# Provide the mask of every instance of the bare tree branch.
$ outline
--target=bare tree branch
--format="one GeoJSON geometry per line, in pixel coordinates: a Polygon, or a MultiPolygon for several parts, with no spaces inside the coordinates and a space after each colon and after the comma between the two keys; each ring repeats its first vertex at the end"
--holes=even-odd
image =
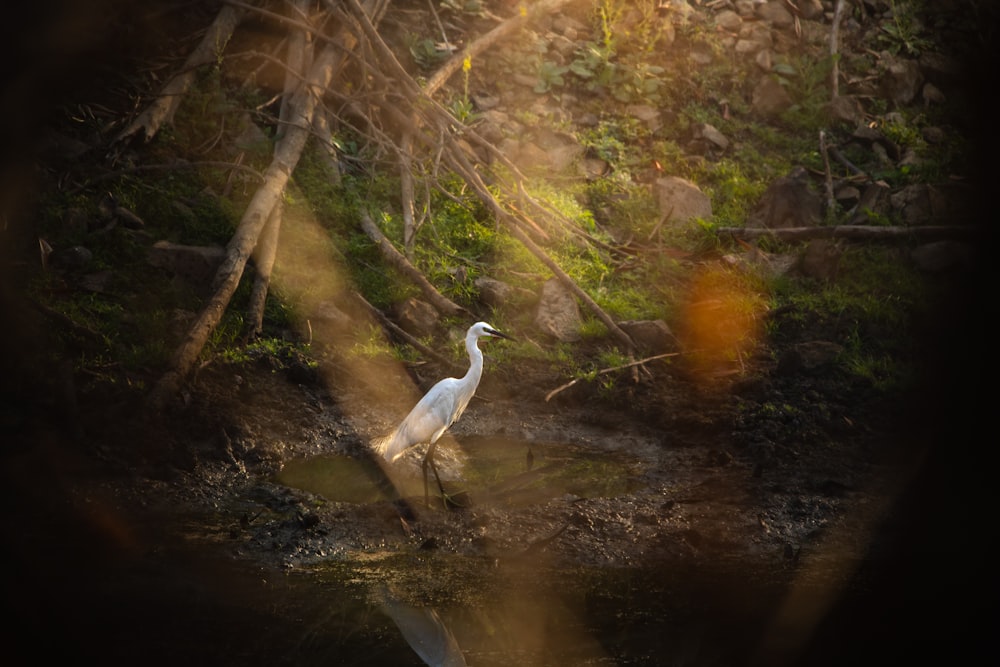
{"type": "Polygon", "coordinates": [[[116,142],[124,141],[145,128],[145,140],[149,141],[159,130],[162,125],[170,123],[183,97],[194,81],[197,68],[215,61],[246,14],[243,8],[224,5],[195,50],[190,54],[181,71],[173,76],[162,89],[158,97],[116,137],[116,142]]]}

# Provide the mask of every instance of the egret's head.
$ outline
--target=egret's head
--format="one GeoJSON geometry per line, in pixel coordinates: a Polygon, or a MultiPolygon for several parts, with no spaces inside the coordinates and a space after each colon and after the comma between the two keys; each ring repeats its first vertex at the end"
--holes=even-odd
{"type": "Polygon", "coordinates": [[[481,337],[498,337],[513,340],[511,337],[495,329],[489,324],[485,322],[479,322],[471,326],[467,335],[477,339],[481,337]]]}

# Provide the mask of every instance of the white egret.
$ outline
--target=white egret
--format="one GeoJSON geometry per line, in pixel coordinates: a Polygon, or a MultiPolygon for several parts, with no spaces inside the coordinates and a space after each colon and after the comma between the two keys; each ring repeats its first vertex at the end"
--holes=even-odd
{"type": "Polygon", "coordinates": [[[465,346],[470,359],[470,366],[463,378],[446,378],[437,382],[414,407],[402,422],[388,435],[373,442],[374,449],[391,463],[410,448],[428,442],[428,448],[422,463],[425,497],[425,505],[429,504],[427,466],[431,467],[443,497],[446,496],[433,460],[433,455],[438,441],[448,428],[460,418],[477,389],[483,370],[483,355],[478,346],[478,339],[482,337],[496,337],[512,339],[485,322],[477,322],[468,329],[465,340],[465,346]]]}

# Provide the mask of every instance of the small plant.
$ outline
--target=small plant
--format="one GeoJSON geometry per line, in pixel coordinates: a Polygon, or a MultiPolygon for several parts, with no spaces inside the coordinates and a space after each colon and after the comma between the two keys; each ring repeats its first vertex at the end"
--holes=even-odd
{"type": "Polygon", "coordinates": [[[829,79],[833,64],[833,59],[829,57],[818,59],[802,56],[795,59],[777,63],[772,70],[777,79],[787,90],[794,101],[793,105],[783,116],[804,130],[813,130],[823,127],[826,122],[825,106],[828,100],[829,79]]]}
{"type": "Polygon", "coordinates": [[[920,3],[914,0],[890,0],[891,12],[891,20],[882,23],[877,40],[893,53],[904,53],[909,56],[918,56],[932,46],[932,42],[923,36],[924,29],[917,15],[917,11],[920,3]]]}
{"type": "Polygon", "coordinates": [[[433,40],[429,38],[422,39],[410,37],[409,51],[415,62],[420,68],[426,71],[433,70],[451,55],[452,50],[439,48],[437,43],[433,40]]]}
{"type": "Polygon", "coordinates": [[[661,76],[665,71],[664,67],[638,62],[634,66],[619,68],[620,75],[612,88],[612,93],[617,100],[624,102],[661,102],[660,92],[666,84],[661,76]]]}
{"type": "Polygon", "coordinates": [[[463,80],[462,95],[452,103],[451,110],[456,119],[465,124],[470,124],[476,120],[477,116],[474,111],[474,107],[469,96],[469,73],[472,67],[471,57],[467,55],[463,60],[462,69],[463,80]]]}
{"type": "Polygon", "coordinates": [[[564,75],[570,69],[547,60],[540,64],[538,72],[538,82],[534,88],[534,92],[539,93],[546,93],[551,91],[556,87],[561,87],[565,85],[564,75]]]}

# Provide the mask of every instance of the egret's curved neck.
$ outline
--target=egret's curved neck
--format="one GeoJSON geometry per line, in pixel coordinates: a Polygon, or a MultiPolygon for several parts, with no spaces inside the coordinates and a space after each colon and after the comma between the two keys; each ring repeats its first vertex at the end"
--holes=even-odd
{"type": "Polygon", "coordinates": [[[477,344],[478,337],[469,334],[466,339],[466,349],[470,359],[470,366],[466,374],[463,378],[463,381],[477,383],[482,374],[484,358],[482,353],[477,344]]]}

